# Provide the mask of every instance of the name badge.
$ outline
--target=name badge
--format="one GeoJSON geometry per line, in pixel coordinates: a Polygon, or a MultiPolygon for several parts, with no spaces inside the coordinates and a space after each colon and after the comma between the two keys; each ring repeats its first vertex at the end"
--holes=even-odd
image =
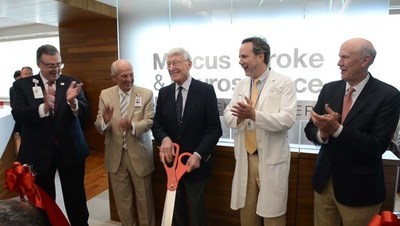
{"type": "Polygon", "coordinates": [[[44,98],[43,92],[40,86],[36,86],[32,87],[32,88],[34,96],[35,99],[39,99],[44,98]]]}
{"type": "Polygon", "coordinates": [[[137,107],[141,107],[142,105],[142,97],[138,96],[136,96],[135,99],[135,105],[133,106],[137,107]]]}
{"type": "Polygon", "coordinates": [[[256,129],[255,126],[255,121],[249,119],[245,119],[248,120],[246,122],[246,126],[247,130],[255,130],[256,129]]]}

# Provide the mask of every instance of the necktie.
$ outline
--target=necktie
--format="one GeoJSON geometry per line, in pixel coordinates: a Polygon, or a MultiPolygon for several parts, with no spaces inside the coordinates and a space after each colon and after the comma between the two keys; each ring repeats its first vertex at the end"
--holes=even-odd
{"type": "Polygon", "coordinates": [[[352,93],[356,90],[352,87],[351,87],[347,90],[347,94],[344,97],[342,112],[341,122],[343,123],[351,107],[353,102],[352,99],[352,93]]]}
{"type": "MultiPolygon", "coordinates": [[[[128,109],[128,96],[130,96],[126,93],[124,91],[121,95],[120,102],[121,118],[126,118],[128,109]]],[[[124,129],[123,134],[123,146],[122,146],[125,151],[127,149],[126,138],[126,132],[124,129]]]]}
{"type": "Polygon", "coordinates": [[[183,106],[182,90],[183,88],[181,85],[178,89],[178,93],[176,101],[176,111],[178,123],[179,129],[181,129],[182,118],[183,106]]]}
{"type": "Polygon", "coordinates": [[[55,81],[49,81],[47,82],[48,88],[47,86],[47,91],[54,99],[54,104],[52,109],[51,110],[51,111],[54,116],[55,106],[55,90],[53,86],[54,82],[55,81]]]}
{"type": "MultiPolygon", "coordinates": [[[[247,125],[246,123],[245,134],[245,147],[247,151],[249,154],[253,154],[256,150],[257,149],[256,136],[256,132],[255,128],[249,129],[248,128],[250,121],[248,121],[247,125]]],[[[253,103],[253,107],[254,107],[258,97],[258,91],[257,84],[259,81],[258,79],[254,79],[253,82],[252,86],[251,99],[253,103]]],[[[253,121],[253,127],[255,126],[253,121]]]]}

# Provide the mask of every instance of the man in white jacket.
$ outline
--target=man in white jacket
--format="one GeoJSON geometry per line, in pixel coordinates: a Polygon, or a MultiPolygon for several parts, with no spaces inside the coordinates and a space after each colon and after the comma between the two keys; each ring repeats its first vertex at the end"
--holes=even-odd
{"type": "Polygon", "coordinates": [[[264,38],[252,37],[243,40],[239,52],[240,64],[244,70],[247,78],[241,80],[236,87],[231,101],[224,112],[224,122],[229,128],[237,129],[234,151],[236,162],[232,187],[231,208],[235,210],[240,209],[240,215],[241,225],[245,226],[249,225],[257,226],[262,224],[262,217],[265,226],[286,226],[286,217],[288,190],[288,181],[290,166],[290,153],[288,137],[288,131],[295,122],[296,114],[296,95],[294,83],[290,78],[272,71],[269,65],[270,55],[270,47],[264,38]],[[253,149],[247,145],[249,131],[255,133],[256,143],[253,149]],[[258,90],[257,94],[253,94],[254,89],[258,90]]]}

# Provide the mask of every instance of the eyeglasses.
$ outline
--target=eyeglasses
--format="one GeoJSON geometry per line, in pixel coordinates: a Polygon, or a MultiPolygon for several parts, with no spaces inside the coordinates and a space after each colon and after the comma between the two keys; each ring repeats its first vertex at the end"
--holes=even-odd
{"type": "Polygon", "coordinates": [[[190,60],[181,60],[183,61],[179,61],[167,62],[167,68],[171,68],[169,67],[174,66],[175,67],[184,62],[188,61],[190,60]]]}
{"type": "Polygon", "coordinates": [[[40,60],[39,61],[39,62],[49,69],[54,69],[58,68],[62,69],[64,67],[64,63],[61,62],[56,64],[47,64],[43,62],[40,60]]]}

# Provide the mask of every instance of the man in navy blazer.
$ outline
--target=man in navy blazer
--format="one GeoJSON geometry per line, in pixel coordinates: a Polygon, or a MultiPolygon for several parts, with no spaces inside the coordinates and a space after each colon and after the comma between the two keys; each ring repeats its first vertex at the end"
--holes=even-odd
{"type": "Polygon", "coordinates": [[[82,83],[71,77],[61,75],[62,63],[60,53],[53,45],[43,45],[37,49],[37,64],[40,70],[38,75],[17,80],[13,85],[15,92],[12,114],[17,123],[21,125],[21,144],[17,159],[23,164],[32,164],[36,174],[35,183],[42,188],[54,199],[56,194],[54,181],[56,170],[59,173],[64,202],[69,221],[72,226],[81,226],[88,225],[87,221],[89,215],[86,203],[86,198],[84,185],[85,165],[85,159],[90,153],[80,125],[88,115],[88,104],[82,90],[82,83]]]}
{"type": "Polygon", "coordinates": [[[309,140],[321,146],[317,159],[312,182],[314,190],[314,226],[321,226],[339,225],[340,219],[344,226],[366,226],[373,215],[379,213],[380,207],[386,196],[382,160],[382,154],[386,151],[399,119],[400,105],[400,92],[394,87],[374,78],[367,70],[373,62],[377,53],[372,44],[366,39],[356,38],[344,42],[340,48],[338,66],[340,67],[342,80],[329,83],[322,88],[316,104],[311,114],[311,118],[305,128],[306,135],[309,140]],[[350,87],[356,90],[351,94],[352,106],[346,118],[341,118],[343,101],[349,93],[350,87]]]}
{"type": "Polygon", "coordinates": [[[173,219],[173,225],[178,226],[188,226],[186,225],[199,226],[206,225],[206,214],[204,200],[204,192],[206,184],[206,179],[211,175],[211,155],[222,133],[217,104],[217,99],[213,86],[194,79],[190,76],[189,71],[192,65],[191,58],[188,52],[181,48],[176,48],[171,50],[167,54],[167,64],[169,74],[174,83],[161,89],[158,96],[156,110],[152,130],[154,138],[160,146],[160,158],[163,163],[172,161],[174,156],[172,142],[179,144],[181,153],[185,152],[189,152],[193,154],[186,163],[189,167],[188,171],[181,180],[178,187],[176,195],[175,208],[173,219]],[[176,101],[178,94],[179,87],[182,87],[183,111],[182,123],[178,122],[178,118],[176,107],[176,101]],[[188,200],[188,206],[185,205],[188,200]]]}

